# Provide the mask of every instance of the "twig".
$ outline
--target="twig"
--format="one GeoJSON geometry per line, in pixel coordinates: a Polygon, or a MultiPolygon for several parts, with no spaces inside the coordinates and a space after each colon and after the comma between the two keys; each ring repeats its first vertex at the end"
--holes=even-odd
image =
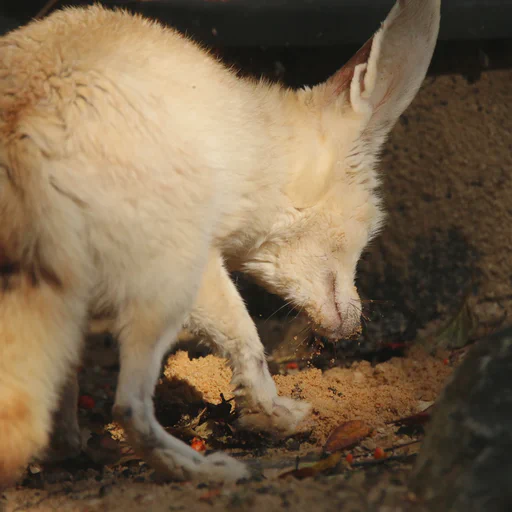
{"type": "Polygon", "coordinates": [[[353,467],[360,467],[376,465],[385,464],[383,463],[396,461],[399,462],[403,462],[410,458],[416,458],[417,454],[409,454],[407,455],[402,455],[390,456],[385,458],[379,459],[373,459],[365,460],[357,462],[354,462],[350,465],[353,467]]]}
{"type": "Polygon", "coordinates": [[[398,449],[416,444],[421,442],[423,440],[418,439],[418,440],[411,441],[406,443],[400,444],[395,445],[385,449],[384,451],[386,452],[390,452],[398,449]]]}
{"type": "Polygon", "coordinates": [[[58,4],[60,0],[48,0],[48,1],[43,7],[36,15],[33,19],[39,19],[45,16],[52,9],[58,4]]]}

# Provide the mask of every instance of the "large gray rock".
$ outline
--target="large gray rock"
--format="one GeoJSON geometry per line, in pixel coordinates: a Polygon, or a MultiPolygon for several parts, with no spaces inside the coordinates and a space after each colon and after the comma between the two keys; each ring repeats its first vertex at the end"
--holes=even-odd
{"type": "Polygon", "coordinates": [[[411,489],[426,502],[428,510],[448,512],[499,512],[512,511],[512,327],[479,342],[470,352],[440,396],[410,482],[411,489]]]}

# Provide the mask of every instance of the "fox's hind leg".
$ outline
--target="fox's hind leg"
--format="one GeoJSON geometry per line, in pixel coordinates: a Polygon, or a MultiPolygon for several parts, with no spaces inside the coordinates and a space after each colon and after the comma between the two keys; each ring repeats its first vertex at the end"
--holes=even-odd
{"type": "Polygon", "coordinates": [[[77,369],[73,367],[68,378],[65,382],[60,394],[60,398],[58,407],[54,414],[52,431],[49,449],[44,456],[44,461],[51,462],[55,462],[75,457],[79,455],[81,450],[81,438],[77,412],[79,388],[78,381],[77,369]]]}
{"type": "Polygon", "coordinates": [[[155,299],[149,303],[133,303],[122,312],[119,336],[120,350],[120,372],[114,408],[114,417],[124,428],[132,445],[150,465],[164,477],[174,479],[235,480],[248,476],[247,470],[243,464],[221,453],[216,453],[205,457],[181,441],[168,434],[155,418],[152,398],[155,385],[159,375],[163,356],[176,340],[178,332],[182,326],[186,314],[173,316],[168,314],[161,301],[155,299]]]}
{"type": "Polygon", "coordinates": [[[68,285],[55,275],[36,267],[26,270],[22,265],[6,264],[0,266],[0,487],[12,485],[32,458],[42,456],[48,445],[53,421],[52,417],[58,405],[60,393],[72,367],[78,362],[86,307],[84,298],[70,291],[68,285]]]}

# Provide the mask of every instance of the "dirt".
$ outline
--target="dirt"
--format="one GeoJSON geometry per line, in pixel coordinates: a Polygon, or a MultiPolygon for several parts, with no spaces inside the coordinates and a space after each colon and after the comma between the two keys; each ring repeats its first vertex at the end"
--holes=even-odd
{"type": "Polygon", "coordinates": [[[97,338],[86,357],[86,363],[80,374],[82,392],[92,399],[92,407],[84,400],[80,412],[85,453],[78,460],[52,465],[31,464],[23,484],[3,495],[4,510],[67,510],[71,511],[116,510],[179,510],[190,507],[221,509],[226,506],[256,507],[265,506],[276,510],[286,503],[306,506],[328,493],[334,503],[369,506],[379,493],[370,495],[362,488],[380,486],[388,499],[407,507],[412,503],[404,485],[412,457],[419,449],[418,432],[403,433],[393,421],[420,412],[429,407],[439,393],[456,362],[445,358],[445,354],[429,355],[419,348],[413,348],[406,357],[397,357],[375,366],[364,360],[347,367],[335,367],[325,371],[311,367],[298,370],[285,363],[274,377],[280,394],[306,400],[313,405],[312,417],[302,425],[301,433],[287,440],[277,440],[256,435],[232,434],[227,427],[231,424],[230,415],[213,416],[202,424],[200,419],[206,408],[223,407],[232,397],[230,385],[231,372],[224,359],[212,355],[193,357],[181,350],[169,357],[156,392],[156,408],[163,426],[189,443],[194,436],[204,439],[206,449],[223,449],[248,462],[264,480],[219,488],[190,484],[156,484],[152,470],[126,445],[122,429],[112,422],[110,413],[117,374],[113,347],[97,338]],[[355,462],[352,467],[346,463],[314,479],[299,481],[292,477],[280,479],[280,475],[295,468],[310,466],[322,459],[322,449],[329,434],[339,425],[352,420],[362,420],[371,428],[372,434],[343,452],[343,457],[350,453],[355,462]],[[378,446],[388,451],[389,462],[384,466],[374,459],[374,451],[378,446]]]}
{"type": "MultiPolygon", "coordinates": [[[[280,394],[309,402],[314,407],[309,425],[304,425],[305,429],[311,430],[311,440],[302,449],[317,448],[322,446],[333,429],[344,421],[362,420],[375,428],[383,427],[389,422],[418,412],[425,404],[434,401],[453,368],[442,358],[428,355],[420,349],[413,349],[406,358],[394,358],[387,362],[373,366],[367,361],[356,363],[349,368],[334,368],[324,372],[315,368],[306,369],[302,371],[288,370],[287,374],[274,376],[280,394]]],[[[212,403],[219,403],[221,392],[227,400],[232,397],[230,384],[231,372],[225,360],[211,355],[202,358],[190,360],[186,352],[181,351],[169,359],[165,374],[169,378],[187,381],[194,388],[200,392],[205,400],[212,403]]]]}
{"type": "Polygon", "coordinates": [[[313,505],[318,512],[338,509],[350,512],[369,510],[377,504],[390,507],[393,511],[422,510],[416,506],[414,496],[408,494],[405,485],[405,470],[391,470],[382,477],[377,474],[368,474],[360,471],[347,480],[346,475],[337,475],[319,480],[299,481],[292,479],[260,482],[220,488],[199,487],[188,483],[182,485],[172,484],[165,486],[106,476],[100,483],[92,479],[82,481],[63,491],[61,486],[49,496],[47,492],[33,490],[25,492],[23,498],[5,510],[20,510],[43,511],[58,510],[63,512],[126,511],[150,510],[156,512],[194,510],[198,511],[253,510],[281,511],[285,509],[310,510],[313,505]]]}

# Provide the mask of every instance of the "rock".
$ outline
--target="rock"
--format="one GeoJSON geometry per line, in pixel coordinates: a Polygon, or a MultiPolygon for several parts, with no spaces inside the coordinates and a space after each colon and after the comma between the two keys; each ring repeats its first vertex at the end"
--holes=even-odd
{"type": "Polygon", "coordinates": [[[512,467],[512,328],[508,328],[482,340],[472,348],[445,388],[437,403],[415,466],[411,477],[410,488],[420,499],[424,500],[428,510],[451,512],[499,512],[512,510],[512,487],[511,483],[512,467]]]}

